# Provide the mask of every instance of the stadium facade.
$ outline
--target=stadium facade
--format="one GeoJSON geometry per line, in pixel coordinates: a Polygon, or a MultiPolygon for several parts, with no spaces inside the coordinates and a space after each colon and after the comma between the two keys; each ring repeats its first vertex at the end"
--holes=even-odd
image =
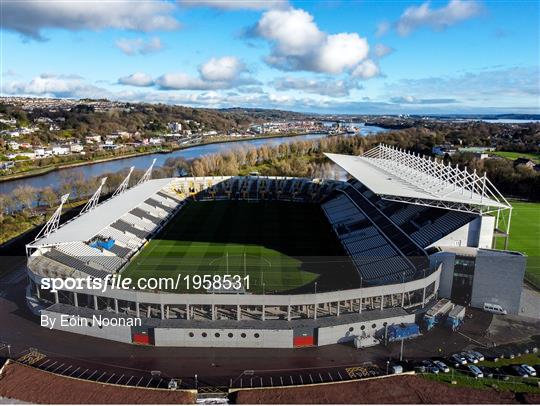
{"type": "Polygon", "coordinates": [[[508,235],[512,207],[487,178],[388,146],[380,145],[360,156],[326,155],[352,176],[349,181],[276,177],[248,176],[150,179],[151,167],[137,185],[128,189],[129,175],[112,197],[98,204],[100,188],[79,216],[59,226],[60,207],[38,238],[27,246],[29,282],[26,299],[34,312],[58,321],[53,328],[116,341],[159,346],[195,346],[289,348],[302,346],[334,344],[377,335],[389,325],[417,320],[437,297],[447,297],[460,304],[482,307],[486,303],[500,304],[510,313],[518,313],[526,258],[518,253],[492,250],[495,237],[508,235]],[[41,287],[43,278],[85,278],[106,279],[108,275],[121,274],[154,236],[158,235],[187,203],[193,201],[227,200],[276,201],[319,204],[333,230],[359,275],[361,284],[351,287],[345,280],[340,290],[314,291],[266,294],[243,292],[174,293],[154,290],[116,289],[101,291],[66,288],[54,293],[41,287]],[[108,326],[90,322],[98,317],[141,320],[141,326],[108,326]],[[75,316],[91,321],[76,326],[61,326],[60,320],[75,316]]]}

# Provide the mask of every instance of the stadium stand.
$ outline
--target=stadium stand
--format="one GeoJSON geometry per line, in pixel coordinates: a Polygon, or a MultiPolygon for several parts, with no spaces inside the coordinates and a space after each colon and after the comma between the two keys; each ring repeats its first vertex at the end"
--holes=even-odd
{"type": "Polygon", "coordinates": [[[49,259],[57,262],[79,271],[93,277],[98,278],[104,278],[110,273],[105,271],[92,267],[88,265],[83,261],[77,258],[68,255],[54,248],[44,253],[43,252],[43,256],[49,259]]]}

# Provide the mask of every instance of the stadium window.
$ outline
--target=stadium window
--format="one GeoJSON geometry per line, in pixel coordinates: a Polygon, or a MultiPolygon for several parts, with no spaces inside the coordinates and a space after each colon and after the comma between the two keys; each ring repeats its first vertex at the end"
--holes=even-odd
{"type": "Polygon", "coordinates": [[[376,324],[374,324],[376,323],[372,324],[372,328],[375,329],[376,328],[376,324]]]}
{"type": "Polygon", "coordinates": [[[383,326],[386,327],[388,323],[386,321],[385,323],[384,321],[383,326]]]}
{"type": "Polygon", "coordinates": [[[349,330],[349,332],[352,332],[354,329],[354,327],[350,327],[349,330]]]}
{"type": "Polygon", "coordinates": [[[194,333],[192,332],[190,332],[189,335],[189,337],[194,337],[194,333]]]}
{"type": "Polygon", "coordinates": [[[365,329],[365,327],[363,324],[360,329],[363,330],[365,329]]]}
{"type": "Polygon", "coordinates": [[[215,333],[215,337],[218,338],[220,337],[220,333],[215,333]]]}
{"type": "Polygon", "coordinates": [[[254,336],[255,338],[259,338],[260,337],[259,333],[255,333],[254,336]]]}
{"type": "Polygon", "coordinates": [[[241,333],[241,337],[244,338],[246,338],[246,333],[241,333]]]}
{"type": "Polygon", "coordinates": [[[228,333],[228,337],[231,338],[233,337],[233,333],[228,333]]]}
{"type": "Polygon", "coordinates": [[[205,332],[203,332],[202,335],[202,337],[205,337],[203,338],[207,337],[207,333],[205,332]]]}

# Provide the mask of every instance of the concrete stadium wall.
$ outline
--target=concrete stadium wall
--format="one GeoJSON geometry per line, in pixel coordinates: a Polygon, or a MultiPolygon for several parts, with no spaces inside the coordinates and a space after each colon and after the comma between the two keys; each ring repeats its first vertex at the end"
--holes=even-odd
{"type": "Polygon", "coordinates": [[[64,315],[46,310],[42,310],[41,314],[46,316],[55,321],[54,329],[72,333],[80,334],[115,341],[126,343],[131,343],[132,341],[131,327],[125,326],[99,326],[91,321],[91,319],[83,318],[89,321],[90,325],[86,326],[79,325],[75,326],[61,326],[61,317],[71,317],[71,315],[64,315]]]}
{"type": "Polygon", "coordinates": [[[221,347],[244,348],[293,348],[293,330],[238,329],[186,328],[182,329],[174,328],[154,328],[154,338],[156,346],[182,347],[221,347]],[[206,337],[202,336],[206,333],[206,337]],[[218,338],[215,334],[219,334],[218,338]]]}
{"type": "Polygon", "coordinates": [[[517,315],[519,313],[524,274],[526,265],[526,257],[519,254],[485,251],[479,251],[476,261],[471,302],[471,306],[482,308],[485,303],[498,304],[502,306],[508,313],[517,315]]]}

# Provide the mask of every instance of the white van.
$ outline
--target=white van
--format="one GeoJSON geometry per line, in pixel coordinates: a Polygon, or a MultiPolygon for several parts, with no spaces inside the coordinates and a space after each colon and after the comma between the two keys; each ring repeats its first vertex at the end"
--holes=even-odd
{"type": "Polygon", "coordinates": [[[507,313],[507,311],[497,304],[484,303],[483,310],[487,312],[498,314],[506,315],[507,313]]]}

